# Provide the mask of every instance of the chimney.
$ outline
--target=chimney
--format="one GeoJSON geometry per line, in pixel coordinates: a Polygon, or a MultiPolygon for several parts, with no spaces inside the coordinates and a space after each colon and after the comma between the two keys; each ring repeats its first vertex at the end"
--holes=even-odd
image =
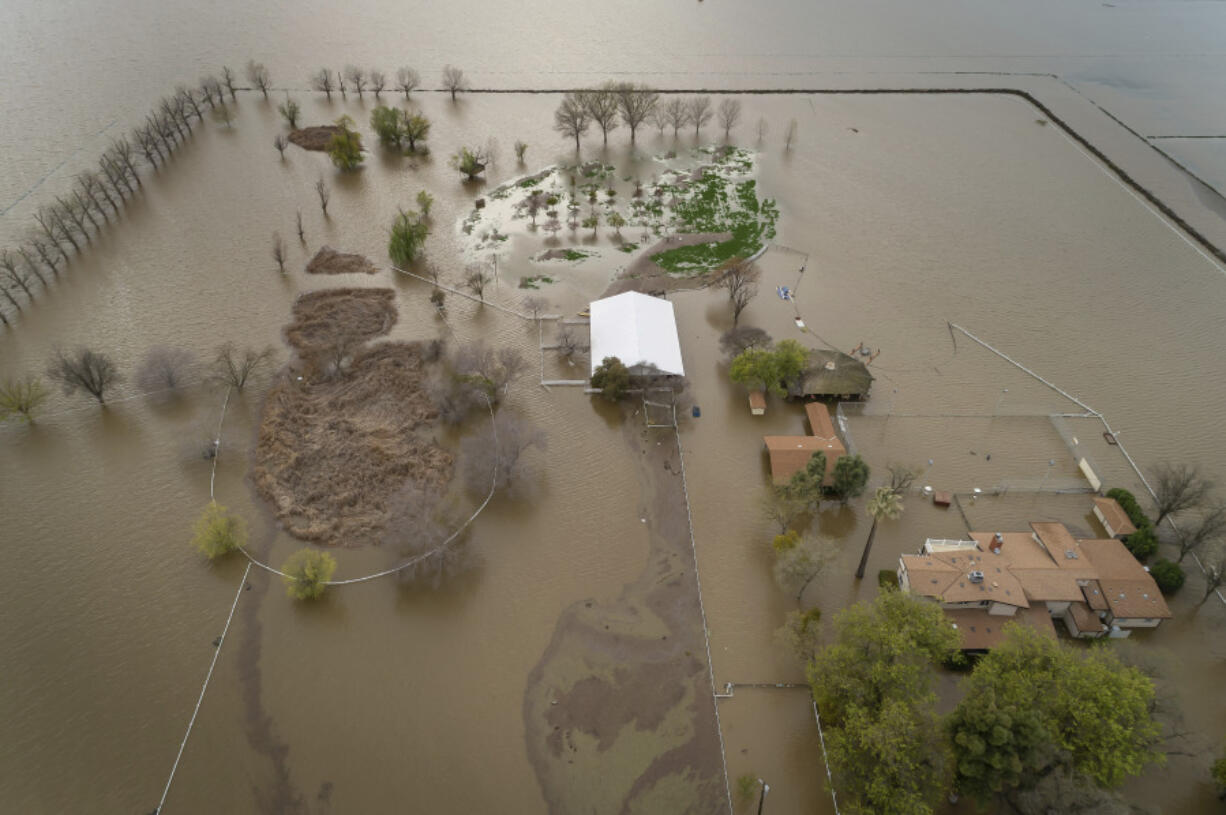
{"type": "Polygon", "coordinates": [[[999,555],[1004,543],[1002,533],[996,532],[989,544],[989,547],[993,554],[999,555]]]}

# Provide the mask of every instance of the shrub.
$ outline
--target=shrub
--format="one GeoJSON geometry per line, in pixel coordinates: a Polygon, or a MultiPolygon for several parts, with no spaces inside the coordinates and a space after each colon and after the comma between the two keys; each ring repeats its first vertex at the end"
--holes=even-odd
{"type": "Polygon", "coordinates": [[[753,773],[747,773],[738,777],[736,786],[737,790],[736,792],[738,801],[743,805],[747,804],[752,801],[755,795],[758,791],[758,781],[757,776],[753,773]]]}
{"type": "Polygon", "coordinates": [[[340,130],[335,133],[330,140],[327,151],[335,166],[343,170],[352,170],[357,168],[363,161],[360,136],[353,128],[353,120],[347,116],[343,116],[335,121],[340,130]]]}
{"type": "Polygon", "coordinates": [[[224,506],[211,502],[202,515],[195,523],[192,544],[195,548],[211,560],[224,555],[244,545],[247,539],[246,527],[241,518],[230,516],[224,506]]]}
{"type": "Polygon", "coordinates": [[[1121,488],[1114,488],[1107,491],[1106,497],[1116,500],[1128,516],[1133,525],[1139,530],[1145,527],[1152,526],[1152,522],[1141,508],[1134,495],[1128,490],[1121,488]]]}
{"type": "Polygon", "coordinates": [[[389,256],[397,266],[406,266],[412,263],[424,243],[428,233],[428,229],[417,213],[401,210],[394,221],[391,229],[388,248],[389,256]]]}
{"type": "Polygon", "coordinates": [[[322,595],[336,568],[336,560],[330,553],[308,548],[297,551],[286,561],[281,570],[288,576],[282,577],[287,587],[287,592],[290,597],[301,600],[316,599],[322,595]]]}
{"type": "Polygon", "coordinates": [[[1182,568],[1177,563],[1164,559],[1159,559],[1150,569],[1151,575],[1164,595],[1170,595],[1179,590],[1185,582],[1186,576],[1182,568]]]}
{"type": "Polygon", "coordinates": [[[773,548],[776,553],[781,553],[795,548],[800,541],[799,533],[794,530],[788,530],[787,532],[775,536],[773,540],[773,548]]]}
{"type": "Polygon", "coordinates": [[[895,571],[888,569],[883,569],[878,571],[877,581],[880,588],[884,591],[893,591],[899,589],[898,576],[895,571]]]}
{"type": "Polygon", "coordinates": [[[1158,540],[1152,526],[1142,526],[1134,533],[1125,539],[1124,544],[1137,560],[1143,563],[1158,551],[1158,540]]]}

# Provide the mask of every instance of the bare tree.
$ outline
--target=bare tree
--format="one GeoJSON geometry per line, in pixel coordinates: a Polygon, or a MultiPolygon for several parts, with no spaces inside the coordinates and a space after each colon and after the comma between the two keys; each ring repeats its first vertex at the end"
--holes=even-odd
{"type": "Polygon", "coordinates": [[[177,391],[190,382],[195,373],[196,361],[194,355],[187,349],[156,346],[146,353],[136,373],[135,382],[139,390],[145,393],[155,393],[170,394],[177,391]]]}
{"type": "Polygon", "coordinates": [[[481,340],[458,347],[452,357],[451,368],[456,381],[487,396],[493,404],[499,402],[509,389],[510,385],[526,368],[526,361],[516,348],[505,346],[495,349],[481,340]]]}
{"type": "Polygon", "coordinates": [[[731,98],[725,98],[720,104],[718,109],[720,125],[723,127],[725,135],[725,142],[730,138],[730,130],[738,124],[741,116],[742,108],[740,100],[731,98]]]}
{"type": "Polygon", "coordinates": [[[359,95],[360,100],[362,98],[367,85],[367,79],[365,71],[356,65],[347,65],[344,70],[345,78],[349,86],[355,90],[359,95]]]}
{"type": "Polygon", "coordinates": [[[635,85],[631,83],[620,83],[615,86],[618,106],[623,122],[630,128],[631,136],[631,142],[634,143],[637,127],[647,120],[658,104],[659,94],[645,85],[635,85]]]}
{"type": "Polygon", "coordinates": [[[727,291],[733,312],[734,322],[734,327],[738,324],[740,315],[758,291],[758,282],[760,278],[760,271],[754,263],[737,260],[729,266],[720,280],[718,285],[727,291]]]}
{"type": "Polygon", "coordinates": [[[285,251],[283,241],[279,233],[273,232],[272,257],[277,263],[281,274],[285,275],[285,251]]]}
{"type": "Polygon", "coordinates": [[[327,209],[330,198],[330,188],[321,177],[316,183],[315,189],[319,198],[321,209],[324,215],[327,216],[327,209]]]}
{"type": "MultiPolygon", "coordinates": [[[[27,295],[28,300],[33,301],[33,293],[30,287],[30,281],[28,273],[19,266],[17,257],[12,254],[9,249],[2,249],[0,253],[0,272],[3,276],[3,280],[8,286],[18,288],[27,295]]],[[[5,292],[13,306],[21,310],[20,304],[10,295],[7,287],[5,292]]]]}
{"type": "Polygon", "coordinates": [[[383,71],[375,69],[371,69],[368,73],[371,89],[375,96],[376,100],[379,100],[387,85],[387,78],[383,71]]]}
{"type": "Polygon", "coordinates": [[[222,71],[222,80],[231,98],[231,101],[236,101],[236,85],[235,87],[236,76],[235,72],[227,66],[223,66],[222,71]]]}
{"type": "Polygon", "coordinates": [[[794,118],[789,121],[785,135],[785,149],[789,151],[791,150],[797,133],[798,125],[797,120],[794,118]]]}
{"type": "Polygon", "coordinates": [[[81,348],[70,354],[66,354],[62,351],[57,351],[47,370],[49,378],[60,383],[66,396],[78,391],[85,391],[91,395],[101,404],[105,404],[105,393],[107,389],[120,380],[118,369],[110,358],[104,354],[85,348],[81,348]]]}
{"type": "Polygon", "coordinates": [[[26,245],[22,245],[18,247],[17,252],[23,260],[27,270],[36,277],[45,288],[48,282],[41,272],[38,265],[26,245]]]}
{"type": "Polygon", "coordinates": [[[249,81],[255,87],[261,91],[266,100],[268,97],[268,91],[271,83],[269,71],[263,64],[253,60],[249,60],[246,67],[246,75],[249,81]]]}
{"type": "Polygon", "coordinates": [[[514,149],[518,163],[522,164],[529,145],[521,140],[517,140],[514,144],[514,149]]]}
{"type": "Polygon", "coordinates": [[[201,121],[203,117],[202,111],[192,91],[181,84],[176,89],[176,95],[188,109],[189,108],[198,121],[201,121]]]}
{"type": "Polygon", "coordinates": [[[555,120],[554,129],[566,136],[574,138],[577,152],[580,148],[580,139],[588,130],[590,119],[586,108],[581,98],[574,93],[566,93],[555,113],[555,120]]]}
{"type": "Polygon", "coordinates": [[[602,130],[603,142],[607,145],[608,133],[618,127],[619,102],[614,83],[607,83],[601,87],[580,92],[580,98],[589,117],[602,130]]]}
{"type": "Polygon", "coordinates": [[[288,139],[282,134],[277,134],[274,138],[274,146],[278,151],[282,159],[284,159],[284,150],[288,147],[289,143],[288,139]]]}
{"type": "Polygon", "coordinates": [[[689,123],[689,107],[684,99],[677,97],[673,97],[664,107],[668,123],[674,128],[674,138],[676,138],[680,128],[689,123]]]}
{"type": "Polygon", "coordinates": [[[228,342],[218,347],[211,369],[212,378],[225,385],[242,391],[252,376],[261,369],[271,364],[275,357],[275,350],[270,347],[259,350],[248,348],[241,351],[228,342]]]}
{"type": "Polygon", "coordinates": [[[807,509],[807,504],[803,499],[793,496],[789,491],[772,486],[768,486],[762,489],[759,499],[759,508],[762,516],[778,528],[780,534],[785,534],[807,509]]]}
{"type": "Polygon", "coordinates": [[[463,461],[465,484],[471,494],[481,496],[489,492],[492,479],[495,490],[509,498],[521,500],[530,497],[541,475],[541,468],[532,466],[525,458],[525,454],[531,447],[541,451],[547,446],[545,433],[522,418],[506,412],[505,408],[496,415],[493,429],[487,424],[477,433],[464,439],[461,445],[461,457],[463,461]]]}
{"type": "Polygon", "coordinates": [[[476,559],[470,550],[468,528],[463,526],[464,516],[443,506],[439,491],[421,487],[411,479],[387,500],[388,517],[382,543],[408,559],[397,574],[399,582],[407,587],[437,590],[448,581],[475,565],[476,559]]]}
{"type": "Polygon", "coordinates": [[[408,100],[411,92],[419,86],[421,81],[419,73],[415,69],[406,66],[398,69],[396,77],[396,88],[405,94],[406,101],[408,100]]]}
{"type": "Polygon", "coordinates": [[[334,89],[332,74],[329,68],[325,67],[318,70],[310,79],[312,89],[318,92],[324,92],[328,101],[331,101],[331,94],[334,89]]]}
{"type": "Polygon", "coordinates": [[[467,81],[462,70],[447,64],[443,70],[442,76],[443,88],[450,92],[452,101],[456,101],[456,95],[458,91],[467,89],[468,85],[467,81]]]}
{"type": "Polygon", "coordinates": [[[737,326],[723,333],[720,338],[720,349],[729,358],[735,357],[744,351],[751,348],[769,348],[772,343],[772,339],[766,331],[760,328],[752,327],[741,327],[737,326]]]}
{"type": "Polygon", "coordinates": [[[904,496],[909,490],[920,473],[917,469],[898,464],[892,464],[888,466],[889,479],[887,485],[893,493],[899,496],[904,496]]]}
{"type": "Polygon", "coordinates": [[[483,293],[491,278],[483,267],[478,266],[469,269],[463,281],[464,285],[477,296],[482,303],[484,302],[483,293]]]}
{"type": "Polygon", "coordinates": [[[695,125],[696,138],[698,137],[702,126],[709,122],[712,117],[713,113],[711,109],[711,100],[709,96],[696,96],[690,98],[687,104],[688,121],[695,125]]]}
{"type": "Polygon", "coordinates": [[[559,355],[568,361],[572,361],[584,350],[576,333],[570,325],[561,323],[555,337],[555,345],[559,355]]]}
{"type": "Polygon", "coordinates": [[[768,131],[768,123],[764,116],[758,119],[756,130],[757,136],[757,144],[761,146],[768,131]]]}
{"type": "Polygon", "coordinates": [[[547,300],[539,296],[533,295],[525,298],[522,303],[523,308],[532,315],[532,319],[537,320],[541,314],[549,305],[547,300]]]}
{"type": "Polygon", "coordinates": [[[662,105],[658,103],[653,107],[649,117],[650,123],[658,129],[658,135],[662,136],[665,128],[669,123],[669,117],[664,105],[662,105]]]}
{"type": "Polygon", "coordinates": [[[301,243],[305,244],[305,236],[301,212],[299,209],[296,213],[296,230],[301,243]]]}
{"type": "Polygon", "coordinates": [[[1226,503],[1216,502],[1205,509],[1195,524],[1185,523],[1179,527],[1177,538],[1179,549],[1178,562],[1182,562],[1188,554],[1199,550],[1207,544],[1216,544],[1226,537],[1226,503]]]}
{"type": "Polygon", "coordinates": [[[1219,588],[1226,579],[1226,554],[1218,547],[1204,557],[1205,585],[1204,592],[1198,604],[1198,608],[1204,604],[1219,588]]]}
{"type": "Polygon", "coordinates": [[[1158,513],[1154,526],[1160,525],[1163,519],[1186,510],[1203,506],[1213,486],[1211,481],[1201,476],[1197,467],[1184,464],[1171,465],[1164,464],[1153,469],[1155,504],[1158,513]]]}
{"type": "Polygon", "coordinates": [[[343,74],[339,69],[336,74],[336,83],[338,88],[342,95],[342,99],[347,99],[346,86],[343,74]]]}
{"type": "Polygon", "coordinates": [[[777,548],[774,575],[777,583],[784,591],[795,592],[795,599],[798,607],[804,608],[803,597],[805,591],[812,582],[836,556],[837,550],[830,541],[818,537],[804,536],[788,546],[777,548]]]}

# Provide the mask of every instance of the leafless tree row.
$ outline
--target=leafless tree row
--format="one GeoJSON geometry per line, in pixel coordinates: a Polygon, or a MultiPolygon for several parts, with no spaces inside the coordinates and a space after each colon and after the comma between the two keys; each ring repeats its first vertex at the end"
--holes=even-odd
{"type": "MultiPolygon", "coordinates": [[[[18,247],[0,250],[0,324],[9,325],[11,313],[21,311],[67,266],[73,256],[79,254],[120,214],[127,201],[136,196],[142,187],[141,171],[144,166],[160,168],[189,137],[208,111],[225,110],[221,117],[228,122],[227,94],[231,103],[236,99],[235,73],[224,67],[221,78],[210,76],[202,78],[195,89],[180,84],[172,95],[164,96],[129,134],[113,139],[94,167],[78,174],[71,189],[38,209],[26,239],[18,247]]],[[[267,71],[257,63],[250,63],[249,68],[267,88],[267,71]]]]}
{"type": "Polygon", "coordinates": [[[578,150],[580,139],[593,124],[601,131],[603,143],[608,144],[608,134],[624,123],[630,130],[630,139],[634,143],[639,125],[647,123],[657,128],[660,134],[671,125],[675,138],[683,127],[694,124],[696,137],[717,113],[726,141],[730,138],[732,130],[741,122],[742,103],[734,98],[726,98],[714,109],[710,96],[676,97],[661,103],[659,94],[647,86],[624,82],[607,82],[596,88],[567,93],[555,113],[555,129],[575,141],[578,150]]]}
{"type": "MultiPolygon", "coordinates": [[[[399,92],[409,99],[412,92],[421,86],[422,78],[417,70],[408,66],[399,67],[393,76],[377,68],[365,69],[355,65],[348,65],[337,71],[323,66],[309,77],[311,88],[318,92],[323,92],[330,101],[334,92],[338,92],[346,99],[348,92],[355,92],[361,99],[368,90],[380,101],[382,92],[399,92]]],[[[451,94],[453,102],[457,93],[469,87],[462,70],[449,65],[444,67],[442,74],[442,87],[451,94]]]]}

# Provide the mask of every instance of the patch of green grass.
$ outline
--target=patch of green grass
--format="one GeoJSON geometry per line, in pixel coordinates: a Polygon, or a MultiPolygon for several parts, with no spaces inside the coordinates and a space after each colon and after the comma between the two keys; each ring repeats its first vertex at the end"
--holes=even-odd
{"type": "Polygon", "coordinates": [[[547,284],[555,282],[554,279],[546,275],[535,275],[520,278],[518,287],[522,289],[539,289],[541,284],[547,284]]]}
{"type": "Polygon", "coordinates": [[[619,250],[628,254],[636,251],[640,246],[636,243],[625,243],[620,246],[619,250]]]}

